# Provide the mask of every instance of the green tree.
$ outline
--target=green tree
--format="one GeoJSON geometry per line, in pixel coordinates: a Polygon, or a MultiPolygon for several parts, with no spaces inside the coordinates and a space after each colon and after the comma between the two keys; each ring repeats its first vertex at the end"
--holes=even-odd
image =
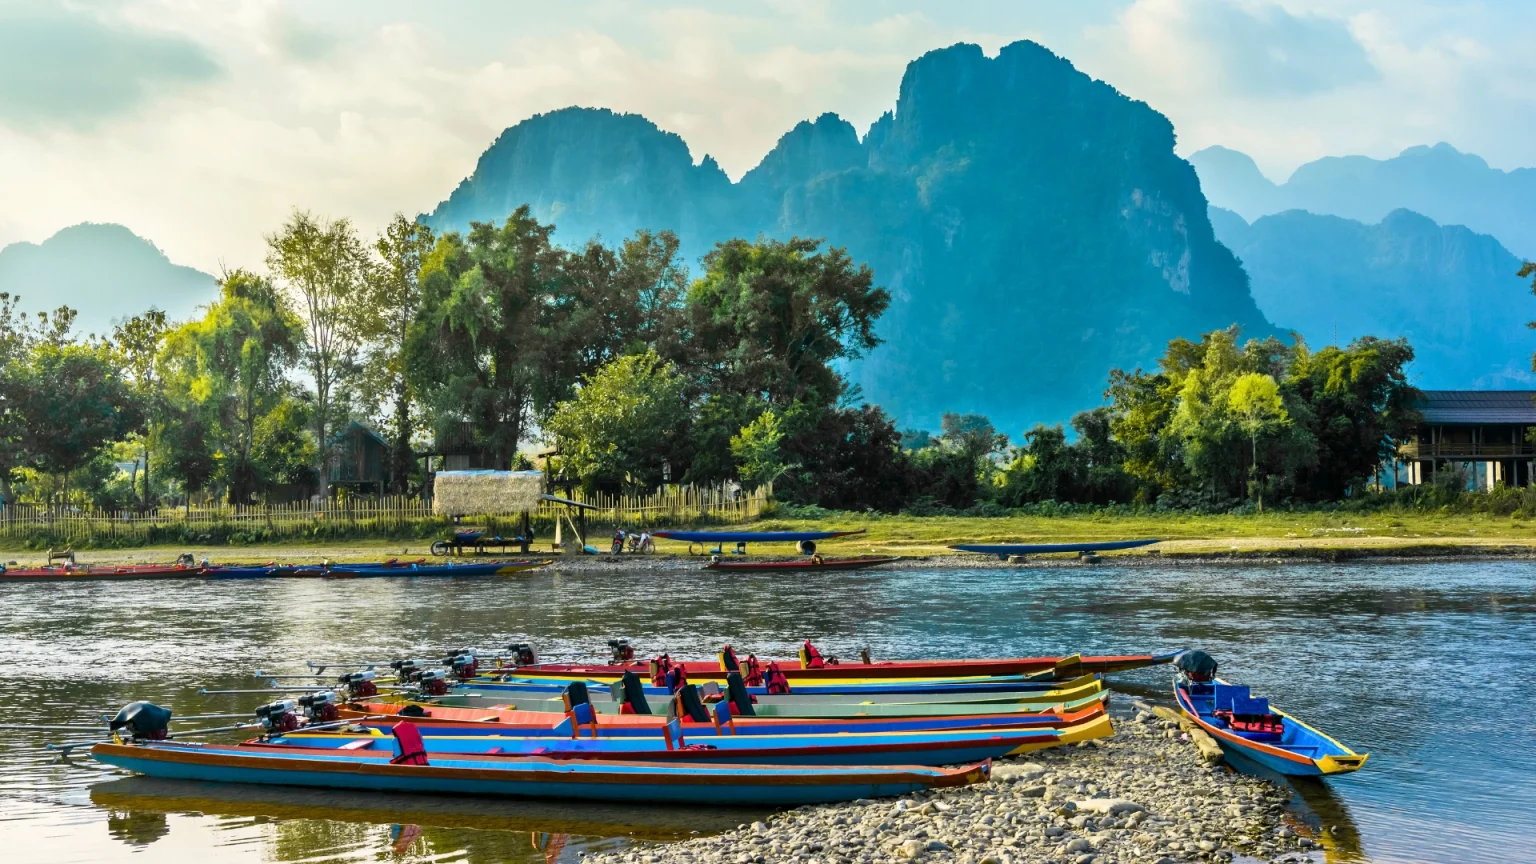
{"type": "Polygon", "coordinates": [[[763,240],[753,243],[738,238],[718,244],[704,259],[705,274],[690,287],[687,300],[691,333],[687,354],[708,393],[759,394],[780,411],[797,401],[815,407],[833,406],[844,393],[845,383],[832,364],[836,361],[856,358],[879,344],[873,322],[890,304],[889,292],[874,285],[873,272],[865,265],[856,266],[843,248],[821,249],[820,239],[794,238],[787,241],[763,240]]]}
{"type": "Polygon", "coordinates": [[[564,253],[550,243],[553,226],[540,224],[523,205],[502,226],[474,222],[467,237],[452,232],[442,236],[422,266],[423,317],[413,336],[412,365],[439,434],[467,423],[476,445],[488,451],[500,467],[511,466],[533,413],[536,392],[556,389],[540,383],[547,345],[540,326],[543,305],[556,303],[565,291],[564,253]]]}
{"type": "Polygon", "coordinates": [[[216,459],[231,503],[249,503],[264,483],[253,455],[262,418],[292,398],[287,374],[299,357],[304,333],[301,323],[269,281],[239,269],[225,275],[220,284],[220,298],[209,306],[203,318],[183,325],[167,337],[162,356],[168,400],[188,427],[172,437],[174,471],[190,491],[203,487],[208,459],[216,459]],[[212,448],[199,452],[178,449],[183,447],[212,448]]]}
{"type": "Polygon", "coordinates": [[[22,444],[37,468],[61,476],[64,501],[68,501],[72,474],[92,461],[108,444],[122,438],[143,421],[129,388],[102,350],[95,346],[43,340],[35,346],[25,374],[20,412],[25,425],[22,444]]]}
{"type": "MultiPolygon", "coordinates": [[[[1536,261],[1523,261],[1521,267],[1517,272],[1517,276],[1522,279],[1529,277],[1532,281],[1532,292],[1536,294],[1536,261]]],[[[1532,361],[1532,365],[1533,371],[1536,371],[1536,354],[1533,354],[1532,361]]],[[[1536,322],[1529,322],[1528,327],[1536,330],[1536,322]]]]}
{"type": "Polygon", "coordinates": [[[121,374],[131,388],[141,410],[142,425],[133,431],[139,442],[138,457],[142,464],[142,491],[139,496],[140,505],[147,508],[151,503],[151,478],[150,457],[152,445],[163,426],[165,407],[163,380],[158,364],[158,358],[170,329],[164,311],[152,308],[146,312],[119,324],[114,329],[111,344],[111,350],[121,374]]]}
{"type": "Polygon", "coordinates": [[[1263,508],[1263,500],[1258,471],[1258,439],[1261,434],[1289,422],[1289,416],[1282,402],[1279,385],[1271,376],[1260,373],[1247,373],[1238,377],[1227,392],[1227,403],[1239,426],[1250,437],[1252,456],[1249,471],[1260,513],[1263,508]]]}
{"type": "Polygon", "coordinates": [[[684,397],[684,381],[676,369],[652,351],[621,357],[604,366],[584,381],[571,400],[558,405],[543,429],[554,440],[564,468],[580,480],[585,488],[606,491],[648,490],[659,484],[686,431],[688,412],[684,397]]]}
{"type": "Polygon", "coordinates": [[[297,210],[278,232],[266,238],[268,248],[267,265],[292,293],[305,336],[301,356],[315,387],[315,408],[312,419],[317,447],[317,472],[324,484],[333,451],[331,428],[345,413],[345,407],[334,404],[333,395],[351,372],[369,320],[375,315],[370,292],[364,289],[368,278],[368,253],[349,220],[325,220],[297,210]]]}
{"type": "Polygon", "coordinates": [[[359,379],[361,396],[368,405],[390,405],[387,426],[391,439],[389,470],[392,491],[404,495],[414,462],[413,442],[418,401],[409,367],[412,331],[422,313],[421,270],[424,259],[430,254],[436,241],[430,228],[397,213],[374,244],[380,264],[369,271],[365,301],[354,317],[361,337],[365,340],[365,352],[359,379]]]}
{"type": "Polygon", "coordinates": [[[988,418],[982,415],[947,413],[941,417],[941,441],[948,446],[964,454],[980,472],[990,461],[990,457],[1005,450],[1008,446],[1008,436],[998,433],[988,418]]]}
{"type": "Polygon", "coordinates": [[[766,410],[731,438],[730,447],[737,464],[742,483],[748,488],[757,488],[773,482],[796,466],[786,464],[782,459],[781,446],[784,436],[778,416],[771,410],[766,410]]]}

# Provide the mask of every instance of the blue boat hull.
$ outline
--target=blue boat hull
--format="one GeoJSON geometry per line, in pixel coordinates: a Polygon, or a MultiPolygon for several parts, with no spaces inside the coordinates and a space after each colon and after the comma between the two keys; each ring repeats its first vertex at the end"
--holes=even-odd
{"type": "Polygon", "coordinates": [[[218,782],[317,787],[357,790],[489,796],[703,804],[799,805],[901,795],[937,786],[965,785],[985,780],[990,770],[985,764],[962,769],[906,768],[717,768],[695,765],[664,766],[640,763],[612,763],[595,766],[579,762],[510,758],[492,768],[486,766],[497,757],[437,760],[428,765],[394,765],[386,762],[326,756],[313,757],[241,752],[239,747],[195,748],[102,744],[92,749],[93,757],[106,764],[153,777],[218,782]]]}
{"type": "MultiPolygon", "coordinates": [[[[1182,684],[1175,681],[1174,694],[1182,712],[1193,720],[1219,744],[1225,753],[1238,755],[1267,769],[1286,776],[1324,776],[1358,770],[1368,758],[1368,754],[1359,754],[1287,714],[1275,712],[1283,720],[1284,734],[1255,734],[1234,729],[1223,719],[1215,715],[1215,687],[1209,684],[1182,684]]],[[[1270,711],[1266,700],[1257,700],[1265,711],[1270,711]]],[[[1244,699],[1249,698],[1244,686],[1241,690],[1244,699]]],[[[1219,681],[1219,687],[1232,687],[1225,682],[1219,681]]]]}
{"type": "Polygon", "coordinates": [[[720,543],[785,542],[815,541],[864,533],[865,528],[853,531],[790,532],[719,532],[697,531],[663,531],[653,532],[653,536],[665,539],[694,543],[720,543]]]}
{"type": "Polygon", "coordinates": [[[1015,555],[1062,553],[1080,553],[1114,551],[1141,547],[1161,542],[1156,539],[1140,539],[1134,540],[1075,543],[982,545],[968,544],[950,546],[949,548],[961,551],[994,555],[1004,558],[1015,555]]]}

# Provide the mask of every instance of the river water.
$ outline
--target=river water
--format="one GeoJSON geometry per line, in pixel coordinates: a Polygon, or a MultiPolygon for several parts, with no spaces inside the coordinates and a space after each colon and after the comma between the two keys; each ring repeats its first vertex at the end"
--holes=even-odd
{"type": "MultiPolygon", "coordinates": [[[[1519,562],[1433,565],[1114,568],[873,572],[815,579],[769,579],[679,569],[613,573],[551,573],[488,579],[2,585],[0,594],[0,723],[67,724],[91,722],[133,699],[148,698],[183,715],[249,710],[261,697],[198,697],[197,687],[255,687],[254,670],[294,670],[306,659],[436,655],[462,645],[492,646],[529,638],[547,659],[597,659],[611,635],[631,637],[640,652],[707,657],[724,641],[762,656],[789,656],[804,636],[849,657],[867,645],[878,659],[1142,652],[1171,647],[1204,647],[1221,661],[1223,674],[1373,757],[1363,772],[1329,781],[1297,782],[1293,820],[1325,841],[1330,862],[1536,862],[1536,701],[1528,682],[1536,664],[1536,566],[1519,562]]],[[[584,853],[725,830],[762,813],[467,800],[192,784],[124,777],[78,757],[63,762],[40,747],[71,733],[3,731],[0,736],[0,847],[7,861],[87,862],[121,860],[152,862],[575,861],[584,853]]],[[[1166,702],[1170,673],[1165,667],[1115,677],[1115,690],[1166,702]]]]}

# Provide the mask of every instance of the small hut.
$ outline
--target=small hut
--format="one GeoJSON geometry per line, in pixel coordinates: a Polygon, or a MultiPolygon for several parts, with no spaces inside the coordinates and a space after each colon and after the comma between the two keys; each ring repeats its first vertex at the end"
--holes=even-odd
{"type": "Polygon", "coordinates": [[[544,493],[544,476],[539,471],[455,470],[437,472],[433,486],[433,509],[436,513],[456,517],[474,514],[531,513],[536,509],[544,493]]]}
{"type": "MultiPolygon", "coordinates": [[[[461,470],[437,472],[433,486],[433,512],[457,518],[474,514],[484,515],[518,513],[523,515],[523,537],[531,537],[530,516],[544,499],[566,506],[564,520],[576,534],[579,542],[576,552],[586,552],[584,510],[596,508],[589,504],[544,494],[544,473],[537,471],[461,470]],[[570,512],[575,512],[577,518],[571,519],[570,512]]],[[[556,548],[561,546],[561,519],[556,517],[556,548]]]]}

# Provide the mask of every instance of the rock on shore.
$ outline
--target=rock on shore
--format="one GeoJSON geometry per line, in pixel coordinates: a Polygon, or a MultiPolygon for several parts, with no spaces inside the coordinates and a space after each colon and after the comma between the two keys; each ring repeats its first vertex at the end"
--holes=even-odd
{"type": "Polygon", "coordinates": [[[774,862],[841,864],[914,860],[963,864],[1170,864],[1174,862],[1295,859],[1309,852],[1314,842],[1282,824],[1290,792],[1265,780],[1237,773],[1206,759],[1179,725],[1144,710],[1118,720],[1112,737],[996,763],[990,783],[888,799],[796,808],[723,834],[667,845],[643,847],[588,859],[606,864],[763,864],[774,862]]]}

